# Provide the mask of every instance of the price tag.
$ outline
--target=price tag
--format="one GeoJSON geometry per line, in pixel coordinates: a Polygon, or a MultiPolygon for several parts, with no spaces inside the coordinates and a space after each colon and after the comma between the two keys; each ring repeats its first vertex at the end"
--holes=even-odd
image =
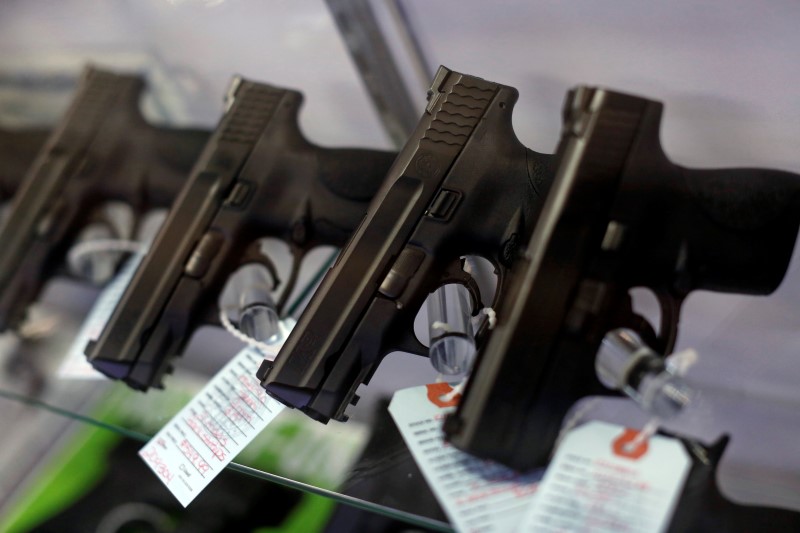
{"type": "Polygon", "coordinates": [[[632,446],[638,432],[616,425],[594,421],[577,428],[566,436],[545,474],[534,500],[518,531],[539,533],[571,531],[614,532],[623,531],[633,533],[666,531],[690,467],[691,460],[679,440],[656,435],[636,446],[632,446]]]}
{"type": "Polygon", "coordinates": [[[246,348],[230,361],[191,401],[140,450],[139,454],[182,505],[187,506],[285,407],[267,395],[255,376],[264,356],[252,348],[246,348]]]}
{"type": "Polygon", "coordinates": [[[457,449],[445,442],[441,426],[445,415],[454,410],[460,396],[448,397],[452,389],[446,382],[401,390],[395,393],[389,406],[389,410],[415,460],[444,510],[457,530],[467,532],[490,531],[513,531],[519,523],[531,502],[541,475],[541,470],[524,475],[496,463],[476,458],[457,449]]]}
{"type": "Polygon", "coordinates": [[[79,330],[58,370],[59,377],[69,379],[107,379],[103,374],[95,370],[87,360],[84,351],[89,341],[97,339],[103,330],[142,260],[144,254],[133,254],[127,261],[115,278],[105,287],[96,300],[90,312],[79,330]]]}

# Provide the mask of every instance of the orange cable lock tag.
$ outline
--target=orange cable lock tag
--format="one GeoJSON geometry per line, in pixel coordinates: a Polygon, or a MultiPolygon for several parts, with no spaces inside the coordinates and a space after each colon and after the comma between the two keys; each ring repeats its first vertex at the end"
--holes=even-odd
{"type": "Polygon", "coordinates": [[[461,398],[461,394],[457,393],[448,398],[446,397],[455,389],[446,382],[440,382],[426,385],[427,391],[427,396],[431,403],[442,408],[457,406],[461,398]]]}
{"type": "Polygon", "coordinates": [[[647,453],[648,449],[648,439],[643,439],[639,444],[634,443],[641,432],[630,428],[625,428],[623,434],[613,441],[612,446],[613,453],[618,456],[634,460],[637,460],[647,453]]]}

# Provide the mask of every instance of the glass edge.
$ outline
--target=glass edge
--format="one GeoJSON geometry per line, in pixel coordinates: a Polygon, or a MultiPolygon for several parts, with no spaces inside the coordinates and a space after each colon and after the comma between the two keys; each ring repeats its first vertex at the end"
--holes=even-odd
{"type": "MultiPolygon", "coordinates": [[[[225,468],[294,489],[328,498],[334,501],[360,509],[372,512],[418,526],[424,527],[436,531],[449,532],[454,530],[449,524],[434,519],[421,516],[325,489],[287,478],[238,463],[232,462],[225,468]]],[[[141,442],[146,442],[150,440],[151,436],[135,431],[66,409],[52,405],[47,402],[9,391],[0,389],[0,397],[44,410],[54,414],[103,429],[117,433],[141,442]]]]}

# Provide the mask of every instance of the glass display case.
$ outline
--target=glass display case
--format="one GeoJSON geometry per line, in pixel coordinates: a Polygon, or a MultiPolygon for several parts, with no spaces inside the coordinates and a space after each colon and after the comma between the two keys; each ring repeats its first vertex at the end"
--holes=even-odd
{"type": "MultiPolygon", "coordinates": [[[[600,85],[664,101],[663,144],[672,161],[698,167],[762,166],[800,172],[795,143],[800,131],[793,88],[800,79],[794,52],[800,44],[794,24],[800,8],[790,1],[764,7],[741,2],[702,7],[686,1],[653,7],[628,0],[614,6],[549,2],[488,4],[407,0],[267,4],[244,0],[155,0],[116,2],[31,1],[0,5],[0,124],[4,127],[48,127],[64,110],[82,65],[91,62],[113,70],[145,72],[151,89],[142,107],[151,121],[212,128],[222,111],[222,97],[233,73],[304,92],[301,127],[309,139],[322,145],[398,149],[424,109],[427,85],[439,64],[518,88],[521,97],[514,110],[514,130],[524,145],[549,154],[559,139],[560,113],[565,91],[576,84],[600,85]]],[[[0,443],[0,523],[26,531],[37,517],[58,514],[69,501],[44,494],[52,484],[92,486],[92,474],[74,466],[81,448],[103,454],[125,438],[144,444],[243,346],[219,328],[203,328],[195,335],[162,389],[141,393],[91,374],[64,373],[64,360],[100,289],[65,277],[51,281],[19,333],[0,336],[0,443]]],[[[700,358],[686,376],[698,398],[691,414],[666,429],[710,442],[725,433],[732,436],[716,480],[725,495],[736,502],[800,510],[800,460],[794,450],[800,439],[800,364],[795,359],[800,273],[795,257],[780,289],[769,297],[696,293],[684,303],[677,349],[695,348],[700,358]]],[[[322,528],[337,503],[428,530],[448,531],[452,529],[385,409],[393,391],[434,381],[438,375],[425,358],[395,352],[385,359],[346,423],[320,424],[288,408],[228,468],[262,481],[318,496],[322,503],[307,509],[325,520],[307,527],[322,528]]],[[[570,421],[596,419],[637,427],[648,420],[629,399],[585,400],[570,421]]],[[[297,317],[337,251],[320,248],[306,260],[290,312],[297,317]]],[[[659,310],[651,292],[634,290],[635,308],[656,322],[659,310]]]]}

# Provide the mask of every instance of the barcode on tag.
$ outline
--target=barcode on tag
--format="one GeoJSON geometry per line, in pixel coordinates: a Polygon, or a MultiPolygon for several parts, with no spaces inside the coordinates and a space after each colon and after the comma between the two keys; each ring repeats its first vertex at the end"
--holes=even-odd
{"type": "Polygon", "coordinates": [[[416,462],[444,510],[457,530],[467,532],[490,531],[513,531],[519,523],[532,499],[541,475],[540,471],[522,475],[502,465],[476,458],[457,449],[445,442],[441,426],[445,415],[454,410],[457,398],[448,401],[447,395],[451,388],[445,382],[401,390],[395,393],[390,403],[389,410],[416,462]]]}
{"type": "Polygon", "coordinates": [[[559,447],[539,487],[536,498],[518,531],[540,533],[569,531],[618,532],[640,533],[664,531],[668,526],[690,466],[688,455],[679,440],[655,435],[633,450],[625,447],[632,442],[636,432],[617,425],[592,421],[570,432],[559,447]]]}
{"type": "Polygon", "coordinates": [[[252,348],[246,348],[230,361],[191,401],[140,450],[140,455],[184,507],[188,505],[285,407],[267,395],[254,376],[264,357],[252,348]]]}
{"type": "Polygon", "coordinates": [[[107,323],[139,265],[144,254],[133,254],[113,280],[111,280],[97,298],[89,314],[81,326],[58,370],[58,377],[68,379],[107,379],[103,374],[95,370],[87,360],[84,351],[89,341],[97,339],[107,323]]]}

